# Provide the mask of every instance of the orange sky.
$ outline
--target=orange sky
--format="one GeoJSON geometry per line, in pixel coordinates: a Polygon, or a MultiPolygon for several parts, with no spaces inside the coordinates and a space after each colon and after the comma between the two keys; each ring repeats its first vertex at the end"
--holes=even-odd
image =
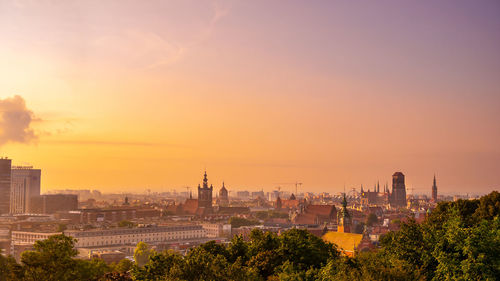
{"type": "Polygon", "coordinates": [[[384,184],[396,170],[407,175],[407,184],[420,193],[430,193],[433,174],[437,174],[439,189],[445,193],[485,193],[500,187],[500,87],[498,83],[500,72],[500,6],[495,0],[478,3],[455,1],[404,3],[400,1],[373,2],[327,1],[314,3],[269,1],[8,1],[0,3],[0,96],[2,100],[18,95],[24,99],[33,119],[29,125],[35,137],[22,140],[9,139],[0,148],[1,154],[13,159],[14,164],[30,164],[42,169],[42,190],[69,188],[122,192],[177,189],[198,184],[206,167],[210,181],[218,189],[224,180],[229,189],[271,189],[279,183],[302,181],[304,190],[336,192],[363,184],[370,188],[378,180],[384,184]]]}

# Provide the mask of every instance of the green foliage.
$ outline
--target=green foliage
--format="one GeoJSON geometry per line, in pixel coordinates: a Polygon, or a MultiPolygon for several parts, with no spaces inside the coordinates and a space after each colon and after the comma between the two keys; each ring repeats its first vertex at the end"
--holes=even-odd
{"type": "Polygon", "coordinates": [[[317,276],[317,280],[325,281],[358,280],[399,280],[403,281],[424,280],[426,279],[420,270],[410,267],[406,267],[402,264],[398,262],[392,262],[387,259],[380,253],[364,252],[366,253],[361,253],[354,258],[345,257],[330,260],[328,264],[321,269],[317,276]]]}
{"type": "Polygon", "coordinates": [[[147,243],[140,241],[137,245],[135,250],[134,251],[134,259],[137,265],[141,267],[145,265],[149,260],[149,258],[154,252],[147,243]]]}
{"type": "Polygon", "coordinates": [[[118,225],[120,227],[127,227],[131,228],[135,226],[135,224],[133,222],[125,220],[123,220],[119,222],[118,225]]]}
{"type": "Polygon", "coordinates": [[[418,224],[410,218],[406,223],[402,223],[399,231],[389,233],[381,239],[383,257],[394,264],[400,264],[404,269],[411,268],[421,271],[427,280],[496,280],[500,273],[500,225],[499,221],[500,209],[500,197],[498,192],[493,192],[479,200],[459,200],[455,202],[441,202],[435,209],[424,223],[418,224]]]}
{"type": "Polygon", "coordinates": [[[281,218],[288,219],[289,217],[288,213],[279,212],[271,210],[267,210],[269,211],[259,211],[255,213],[255,217],[261,220],[263,220],[275,218],[281,218]]]}
{"type": "Polygon", "coordinates": [[[359,253],[354,257],[341,257],[335,246],[303,230],[293,229],[279,235],[254,229],[246,242],[242,236],[235,236],[228,245],[218,244],[212,241],[192,249],[184,256],[172,251],[157,253],[141,241],[134,252],[136,264],[124,259],[110,268],[101,260],[75,260],[74,239],[63,235],[55,235],[46,240],[35,242],[34,251],[27,251],[22,254],[22,263],[18,265],[13,258],[0,255],[0,280],[50,281],[55,280],[114,280],[118,281],[141,280],[202,280],[299,281],[320,280],[324,281],[345,280],[497,280],[500,275],[500,196],[496,191],[478,200],[462,200],[440,203],[423,224],[419,224],[410,217],[402,223],[399,231],[389,233],[381,238],[381,248],[376,252],[359,253]]]}
{"type": "Polygon", "coordinates": [[[62,232],[66,230],[67,229],[67,225],[65,224],[58,224],[57,232],[62,232]]]}
{"type": "Polygon", "coordinates": [[[366,225],[369,226],[373,226],[373,225],[378,223],[378,219],[376,215],[373,213],[371,213],[367,216],[366,221],[366,225]]]}
{"type": "Polygon", "coordinates": [[[237,217],[232,217],[229,219],[229,223],[230,223],[232,228],[238,228],[242,226],[249,226],[258,225],[259,223],[259,222],[255,220],[251,220],[243,218],[237,217]]]}
{"type": "Polygon", "coordinates": [[[17,280],[21,280],[23,276],[23,272],[22,267],[18,264],[16,262],[14,258],[10,256],[8,257],[3,256],[0,251],[0,280],[11,281],[17,280]]]}
{"type": "Polygon", "coordinates": [[[123,273],[127,272],[133,268],[134,263],[128,259],[121,259],[114,267],[114,271],[121,273],[123,273]]]}
{"type": "Polygon", "coordinates": [[[44,281],[61,280],[59,281],[72,280],[97,280],[110,270],[107,265],[101,260],[84,260],[74,259],[78,252],[74,248],[75,239],[62,234],[52,236],[45,240],[35,242],[34,247],[34,251],[27,251],[23,252],[21,257],[22,265],[22,276],[21,280],[31,281],[30,280],[44,281]]]}

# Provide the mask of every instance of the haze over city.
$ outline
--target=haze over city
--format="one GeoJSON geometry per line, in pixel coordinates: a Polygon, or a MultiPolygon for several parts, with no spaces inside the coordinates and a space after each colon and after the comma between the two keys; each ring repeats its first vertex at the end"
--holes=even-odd
{"type": "MultiPolygon", "coordinates": [[[[281,1],[10,1],[0,1],[0,155],[12,158],[15,165],[29,164],[42,169],[41,189],[98,189],[104,192],[130,192],[180,190],[185,186],[196,187],[205,168],[213,185],[220,189],[223,180],[231,190],[270,190],[283,183],[302,182],[303,191],[336,193],[348,188],[390,183],[393,172],[402,171],[406,176],[406,185],[417,193],[428,193],[436,174],[441,193],[489,193],[500,186],[500,52],[500,2],[494,1],[434,1],[319,1],[315,2],[281,1]]],[[[293,185],[282,185],[292,192],[293,185]]]]}

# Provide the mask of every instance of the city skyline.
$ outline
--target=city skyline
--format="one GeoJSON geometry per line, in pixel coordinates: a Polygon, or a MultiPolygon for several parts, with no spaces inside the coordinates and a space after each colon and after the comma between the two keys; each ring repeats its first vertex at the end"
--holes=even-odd
{"type": "Polygon", "coordinates": [[[130,1],[63,1],[1,1],[0,6],[0,61],[0,132],[0,154],[13,160],[12,166],[31,164],[42,171],[41,192],[53,189],[98,189],[104,192],[134,191],[139,188],[163,191],[197,186],[205,169],[217,193],[224,181],[229,190],[270,190],[285,183],[302,182],[302,187],[315,192],[341,192],[344,186],[371,188],[377,182],[390,183],[394,171],[405,173],[407,188],[429,196],[435,174],[440,194],[463,193],[486,194],[500,187],[500,87],[497,80],[500,73],[500,4],[495,1],[450,1],[413,3],[396,1],[354,3],[345,1],[315,3],[252,1],[150,1],[146,3],[130,1]]]}

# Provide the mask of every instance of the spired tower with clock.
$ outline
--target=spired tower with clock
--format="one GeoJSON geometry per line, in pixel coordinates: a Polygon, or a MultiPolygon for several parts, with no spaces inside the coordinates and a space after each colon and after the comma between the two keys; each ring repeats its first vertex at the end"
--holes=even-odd
{"type": "Polygon", "coordinates": [[[202,186],[198,185],[198,207],[202,207],[207,209],[211,209],[212,207],[212,198],[213,187],[212,185],[208,186],[208,183],[207,174],[205,170],[203,181],[203,185],[202,186]]]}

